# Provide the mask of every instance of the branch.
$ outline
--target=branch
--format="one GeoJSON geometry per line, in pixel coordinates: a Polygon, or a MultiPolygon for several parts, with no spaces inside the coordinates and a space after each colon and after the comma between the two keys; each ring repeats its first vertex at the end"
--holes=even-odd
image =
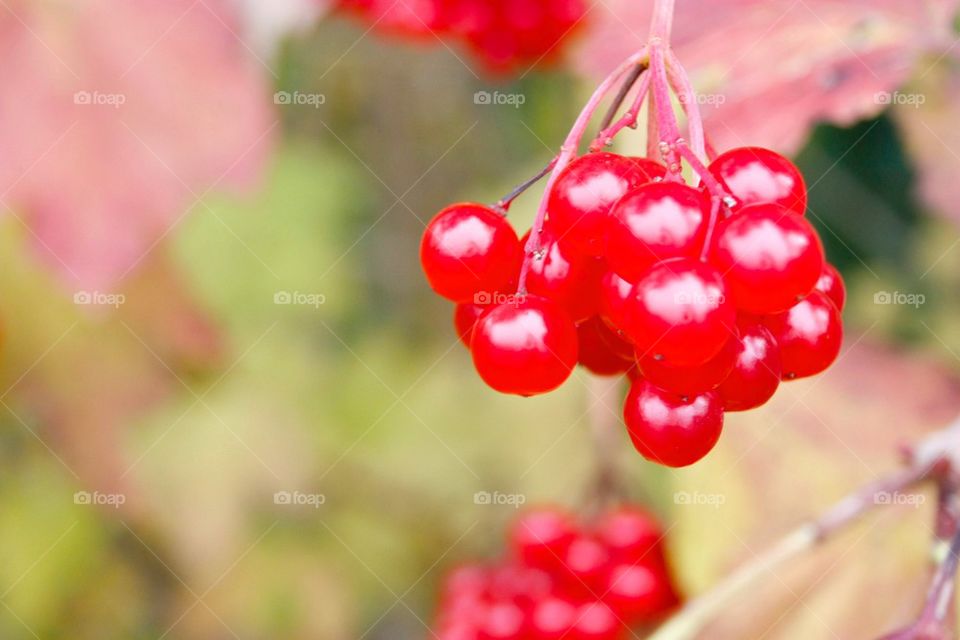
{"type": "MultiPolygon", "coordinates": [[[[889,497],[912,488],[929,479],[940,479],[954,475],[956,458],[960,453],[960,417],[954,423],[924,439],[911,451],[906,468],[869,483],[836,503],[820,516],[803,524],[782,538],[769,549],[742,566],[706,593],[688,602],[682,609],[659,628],[648,640],[693,640],[713,618],[722,612],[761,576],[769,572],[786,561],[818,546],[846,527],[877,507],[895,502],[889,497]]],[[[914,640],[921,640],[925,636],[906,636],[914,640]]],[[[956,557],[951,562],[955,571],[956,557]]],[[[952,567],[948,566],[943,571],[950,571],[952,567]]],[[[907,638],[894,636],[899,640],[907,638]]]]}

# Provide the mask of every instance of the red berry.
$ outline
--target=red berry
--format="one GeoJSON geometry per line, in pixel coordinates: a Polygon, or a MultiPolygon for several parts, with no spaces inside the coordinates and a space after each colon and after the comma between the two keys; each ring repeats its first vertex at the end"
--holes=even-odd
{"type": "Polygon", "coordinates": [[[516,564],[509,563],[495,569],[491,577],[488,591],[491,598],[498,600],[510,600],[522,606],[528,605],[543,598],[552,590],[552,578],[548,573],[539,569],[516,564]]]}
{"type": "MultiPolygon", "coordinates": [[[[545,230],[541,235],[542,259],[532,259],[525,284],[529,293],[549,298],[564,307],[574,322],[582,321],[596,314],[599,302],[599,280],[602,274],[603,262],[592,257],[573,254],[556,240],[552,233],[545,230]]],[[[527,236],[522,241],[522,245],[526,245],[527,236]]]]}
{"type": "Polygon", "coordinates": [[[624,358],[618,350],[610,344],[615,341],[623,343],[632,353],[632,346],[625,343],[598,317],[594,317],[578,325],[577,329],[579,353],[578,360],[580,364],[590,371],[598,375],[606,376],[624,373],[634,365],[634,360],[630,358],[624,358]]]}
{"type": "Polygon", "coordinates": [[[628,324],[628,316],[629,302],[633,296],[634,285],[623,279],[613,272],[609,271],[601,277],[599,288],[599,308],[601,318],[608,326],[617,331],[621,331],[628,324]]]}
{"type": "Polygon", "coordinates": [[[782,379],[787,380],[811,376],[821,372],[830,366],[839,354],[842,341],[842,324],[839,311],[830,299],[822,291],[813,291],[809,296],[785,312],[764,320],[779,345],[782,359],[782,379]]]}
{"type": "Polygon", "coordinates": [[[582,253],[595,256],[602,255],[606,221],[612,207],[626,192],[646,182],[648,178],[644,170],[630,159],[612,153],[600,152],[585,155],[571,162],[559,175],[548,197],[548,208],[550,220],[560,241],[574,247],[582,253]]]}
{"type": "Polygon", "coordinates": [[[610,559],[608,549],[597,539],[588,535],[581,535],[574,538],[567,550],[564,560],[565,577],[567,585],[575,592],[590,595],[595,595],[601,593],[602,581],[610,559]]]}
{"type": "Polygon", "coordinates": [[[736,363],[739,344],[734,331],[719,352],[706,362],[699,365],[682,367],[674,366],[650,356],[638,357],[638,366],[643,377],[662,389],[683,395],[692,395],[717,388],[730,374],[736,363]]]}
{"type": "Polygon", "coordinates": [[[815,286],[816,289],[826,294],[834,303],[838,310],[842,312],[844,308],[846,299],[846,291],[842,276],[834,266],[825,262],[820,276],[815,286]]]}
{"type": "Polygon", "coordinates": [[[445,577],[442,595],[442,601],[459,599],[464,597],[477,599],[483,596],[488,586],[490,575],[486,567],[474,564],[467,564],[455,568],[445,577]]]}
{"type": "Polygon", "coordinates": [[[643,170],[647,177],[647,181],[661,180],[666,176],[667,168],[662,164],[648,158],[642,157],[631,157],[629,158],[643,170]]]}
{"type": "Polygon", "coordinates": [[[524,628],[525,617],[521,608],[512,602],[494,602],[488,609],[481,627],[479,636],[480,640],[522,640],[524,628]]]}
{"type": "Polygon", "coordinates": [[[714,268],[698,261],[683,259],[675,259],[662,262],[654,267],[637,283],[632,296],[627,302],[626,325],[622,328],[636,346],[638,356],[658,358],[673,366],[685,366],[702,364],[718,353],[729,339],[735,323],[735,311],[732,303],[727,299],[724,281],[714,268]]]}
{"type": "Polygon", "coordinates": [[[616,567],[609,573],[608,586],[604,599],[628,624],[649,620],[664,612],[674,605],[677,599],[666,573],[655,569],[647,564],[624,564],[616,567]]]}
{"type": "Polygon", "coordinates": [[[524,564],[539,568],[554,568],[561,565],[569,546],[577,534],[577,527],[570,515],[563,511],[553,508],[544,507],[526,512],[515,521],[510,531],[510,542],[513,549],[524,564]]]}
{"type": "Polygon", "coordinates": [[[662,535],[661,530],[656,520],[646,512],[634,507],[623,506],[602,516],[596,526],[596,534],[607,547],[615,560],[626,563],[638,562],[648,554],[659,542],[662,535]]]}
{"type": "Polygon", "coordinates": [[[628,432],[637,450],[649,460],[673,467],[680,467],[692,464],[704,457],[715,445],[721,433],[723,422],[723,410],[721,401],[716,392],[709,392],[686,398],[661,390],[646,380],[633,382],[625,403],[624,417],[628,432]]]}
{"type": "Polygon", "coordinates": [[[737,308],[753,314],[771,314],[788,309],[813,289],[820,275],[824,262],[823,249],[816,231],[805,219],[776,204],[759,204],[743,208],[739,213],[721,223],[709,259],[724,275],[737,308]]]}
{"type": "Polygon", "coordinates": [[[534,606],[531,616],[530,633],[531,640],[560,640],[566,637],[575,622],[578,611],[576,605],[568,599],[557,596],[550,596],[534,606]]]}
{"type": "Polygon", "coordinates": [[[623,626],[617,616],[609,606],[598,600],[581,605],[576,614],[576,619],[569,636],[570,640],[614,640],[623,637],[623,626]]]}
{"type": "Polygon", "coordinates": [[[804,214],[807,201],[806,187],[801,173],[790,160],[770,150],[757,147],[743,147],[729,150],[716,158],[708,168],[714,176],[737,201],[739,205],[749,205],[759,203],[775,203],[787,208],[800,215],[804,214]]]}
{"type": "Polygon", "coordinates": [[[431,286],[438,294],[456,302],[475,302],[474,297],[479,293],[507,292],[509,284],[519,271],[522,260],[522,251],[516,233],[505,219],[488,207],[470,203],[461,203],[445,208],[429,223],[422,239],[420,253],[422,267],[431,286]]]}
{"type": "Polygon", "coordinates": [[[488,307],[485,305],[470,303],[460,303],[456,305],[454,315],[454,326],[461,341],[469,348],[474,326],[480,317],[488,307]]]}
{"type": "Polygon", "coordinates": [[[578,346],[575,326],[563,310],[554,302],[537,296],[523,296],[513,302],[494,306],[481,316],[474,329],[471,345],[474,364],[481,378],[492,388],[500,392],[529,396],[550,391],[560,386],[569,376],[577,361],[578,346]]]}
{"type": "Polygon", "coordinates": [[[613,207],[607,226],[605,255],[610,266],[621,277],[632,282],[638,281],[648,269],[658,262],[669,258],[682,257],[695,258],[699,256],[706,231],[705,222],[709,215],[709,204],[701,191],[676,182],[653,182],[626,193],[613,207]]]}
{"type": "Polygon", "coordinates": [[[775,339],[769,330],[761,324],[754,323],[741,326],[739,339],[735,341],[737,352],[735,366],[732,372],[720,385],[717,389],[726,411],[742,411],[763,405],[772,397],[779,385],[782,369],[780,349],[775,339]]]}

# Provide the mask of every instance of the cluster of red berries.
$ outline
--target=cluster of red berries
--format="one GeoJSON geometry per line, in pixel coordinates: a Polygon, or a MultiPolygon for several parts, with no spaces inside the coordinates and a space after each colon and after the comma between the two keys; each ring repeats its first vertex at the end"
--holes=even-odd
{"type": "Polygon", "coordinates": [[[691,465],[709,452],[720,437],[725,411],[740,411],[760,406],[772,397],[780,382],[818,374],[836,360],[841,344],[845,288],[837,270],[825,261],[820,237],[805,217],[806,187],[799,170],[786,158],[763,148],[736,148],[720,155],[709,165],[709,172],[727,195],[715,216],[709,193],[669,177],[664,166],[651,160],[595,151],[572,161],[558,176],[547,199],[547,215],[536,253],[529,255],[525,283],[519,283],[524,247],[502,212],[479,204],[457,204],[444,209],[428,225],[421,246],[421,263],[434,291],[457,303],[455,322],[482,379],[497,391],[527,396],[551,391],[565,381],[577,363],[598,374],[628,374],[633,382],[624,409],[625,424],[637,450],[650,460],[671,466],[691,465]]]}
{"type": "Polygon", "coordinates": [[[449,574],[442,587],[435,637],[441,640],[625,640],[629,627],[651,622],[676,605],[678,599],[671,580],[662,546],[662,533],[654,518],[638,508],[623,506],[604,514],[592,527],[581,527],[567,512],[549,507],[529,512],[519,518],[511,529],[508,555],[493,565],[463,565],[449,574]]]}
{"type": "Polygon", "coordinates": [[[530,65],[554,58],[562,48],[562,43],[574,30],[585,14],[586,4],[584,0],[339,0],[339,6],[344,10],[358,16],[383,31],[407,36],[428,38],[432,41],[439,37],[462,42],[492,71],[506,72],[523,65],[530,65]]]}

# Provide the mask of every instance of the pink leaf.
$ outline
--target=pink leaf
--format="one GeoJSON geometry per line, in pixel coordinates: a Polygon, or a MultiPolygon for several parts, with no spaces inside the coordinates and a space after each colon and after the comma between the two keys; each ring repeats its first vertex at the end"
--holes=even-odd
{"type": "Polygon", "coordinates": [[[265,97],[270,94],[263,77],[269,73],[241,41],[231,17],[217,1],[192,3],[186,0],[106,0],[67,4],[23,0],[6,3],[0,11],[0,174],[0,211],[16,215],[25,223],[42,259],[55,268],[72,287],[104,287],[133,271],[144,257],[206,191],[249,182],[257,174],[268,149],[274,124],[265,97]]]}
{"type": "MultiPolygon", "coordinates": [[[[678,2],[674,23],[673,45],[701,95],[704,122],[718,149],[754,143],[793,153],[805,140],[811,127],[821,120],[845,125],[874,115],[887,106],[882,97],[903,83],[924,53],[945,51],[954,42],[950,28],[956,0],[700,0],[693,2],[678,2]]],[[[583,69],[596,76],[605,73],[646,41],[652,1],[613,0],[597,6],[587,18],[592,22],[577,58],[583,69]]]]}

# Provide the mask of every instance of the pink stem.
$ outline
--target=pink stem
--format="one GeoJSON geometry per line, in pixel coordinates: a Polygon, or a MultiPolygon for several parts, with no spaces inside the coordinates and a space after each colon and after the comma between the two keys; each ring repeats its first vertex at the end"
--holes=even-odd
{"type": "Polygon", "coordinates": [[[643,61],[647,55],[647,48],[645,47],[621,63],[597,88],[581,112],[562,146],[546,185],[525,249],[525,255],[518,282],[518,294],[522,295],[526,294],[526,280],[532,261],[540,251],[540,238],[544,224],[549,196],[559,175],[576,155],[581,141],[588,125],[595,112],[606,96],[616,85],[622,76],[629,71],[631,67],[643,61]]]}
{"type": "Polygon", "coordinates": [[[668,49],[666,55],[669,77],[680,100],[681,106],[687,115],[687,125],[689,133],[690,145],[696,155],[702,162],[706,162],[705,136],[702,119],[699,108],[696,93],[685,70],[674,53],[668,49]]]}
{"type": "Polygon", "coordinates": [[[712,197],[723,199],[730,197],[722,185],[715,179],[713,175],[689,146],[682,142],[676,145],[677,151],[682,158],[687,161],[695,173],[704,183],[712,197]]]}
{"type": "Polygon", "coordinates": [[[641,78],[637,94],[633,103],[628,111],[617,121],[599,133],[596,139],[591,145],[590,151],[598,151],[605,146],[609,146],[622,129],[629,127],[635,127],[642,104],[648,93],[650,85],[650,74],[646,71],[641,78]]]}
{"type": "Polygon", "coordinates": [[[669,44],[673,20],[675,0],[655,0],[653,15],[651,22],[650,38],[651,42],[659,40],[666,46],[669,44]]]}
{"type": "Polygon", "coordinates": [[[667,178],[677,181],[682,181],[681,168],[676,149],[677,142],[681,139],[678,125],[671,101],[663,50],[664,45],[657,41],[651,41],[650,48],[650,72],[652,76],[652,91],[654,102],[651,117],[655,117],[657,129],[659,134],[658,143],[658,150],[664,162],[667,166],[667,178]]]}

